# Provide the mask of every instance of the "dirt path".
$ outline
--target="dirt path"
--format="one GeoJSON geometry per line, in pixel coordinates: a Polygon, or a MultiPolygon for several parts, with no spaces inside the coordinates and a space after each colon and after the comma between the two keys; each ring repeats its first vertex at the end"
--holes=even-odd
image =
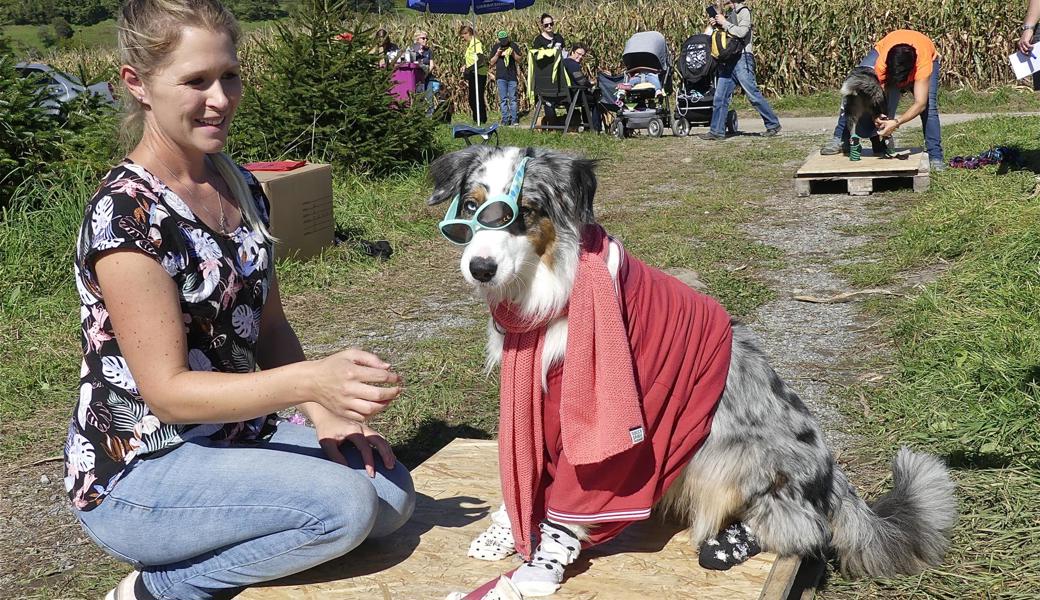
{"type": "Polygon", "coordinates": [[[889,217],[892,211],[880,198],[829,194],[818,194],[803,198],[797,197],[791,188],[769,197],[762,203],[760,217],[743,228],[751,238],[783,251],[784,268],[764,273],[764,278],[777,297],[756,310],[750,321],[751,327],[759,334],[776,370],[804,399],[824,426],[826,438],[833,451],[840,455],[848,451],[853,434],[845,425],[836,399],[842,388],[864,374],[851,364],[876,345],[857,303],[814,303],[795,300],[795,295],[828,298],[853,289],[835,270],[843,253],[869,242],[869,237],[849,235],[846,228],[867,225],[889,217]]]}

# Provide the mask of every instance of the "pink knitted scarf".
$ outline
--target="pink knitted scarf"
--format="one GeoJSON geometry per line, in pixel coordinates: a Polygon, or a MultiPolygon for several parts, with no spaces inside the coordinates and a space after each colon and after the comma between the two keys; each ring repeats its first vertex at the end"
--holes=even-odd
{"type": "MultiPolygon", "coordinates": [[[[609,242],[606,232],[599,225],[589,225],[584,232],[576,277],[567,308],[568,328],[565,359],[563,366],[560,417],[563,451],[573,465],[597,464],[628,449],[643,439],[645,429],[627,333],[614,283],[606,264],[609,242]]],[[[499,434],[500,470],[504,501],[510,518],[517,549],[523,556],[530,558],[536,493],[544,468],[544,439],[542,427],[542,354],[547,325],[554,315],[541,322],[533,322],[520,317],[516,307],[506,304],[492,306],[492,316],[505,333],[500,375],[500,411],[499,434]]]]}

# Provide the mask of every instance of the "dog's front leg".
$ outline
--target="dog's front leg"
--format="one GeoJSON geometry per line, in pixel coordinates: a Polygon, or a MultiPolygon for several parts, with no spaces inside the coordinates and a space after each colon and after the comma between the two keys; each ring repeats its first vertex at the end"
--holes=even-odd
{"type": "Polygon", "coordinates": [[[467,555],[480,560],[495,561],[504,559],[516,552],[514,538],[512,534],[509,518],[505,506],[501,505],[499,509],[491,514],[491,523],[487,529],[471,542],[467,555]]]}
{"type": "Polygon", "coordinates": [[[532,555],[532,559],[519,567],[510,578],[525,598],[553,595],[560,586],[566,567],[577,559],[580,553],[582,540],[588,538],[588,527],[576,524],[563,524],[547,520],[539,525],[541,533],[540,542],[532,555]]]}

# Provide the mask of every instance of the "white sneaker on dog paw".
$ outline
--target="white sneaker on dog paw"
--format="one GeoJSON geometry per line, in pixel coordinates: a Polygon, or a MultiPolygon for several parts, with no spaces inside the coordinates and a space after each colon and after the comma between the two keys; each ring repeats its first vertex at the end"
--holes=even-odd
{"type": "Polygon", "coordinates": [[[514,540],[506,511],[503,507],[491,515],[491,523],[487,529],[470,543],[467,556],[481,560],[492,561],[502,560],[516,553],[514,540]]]}

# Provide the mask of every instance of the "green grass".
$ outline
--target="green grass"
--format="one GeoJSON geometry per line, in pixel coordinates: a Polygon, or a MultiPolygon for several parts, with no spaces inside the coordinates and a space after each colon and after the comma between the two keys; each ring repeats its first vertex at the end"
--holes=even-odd
{"type": "Polygon", "coordinates": [[[995,166],[973,171],[952,170],[934,179],[933,188],[884,229],[885,240],[871,249],[878,261],[849,271],[860,285],[898,285],[902,273],[936,271],[937,279],[900,302],[872,304],[895,348],[892,365],[878,365],[892,373],[882,384],[852,391],[869,399],[870,418],[850,414],[875,442],[875,447],[906,443],[947,457],[957,483],[962,515],[955,531],[953,547],[943,566],[917,577],[878,582],[833,582],[840,598],[1035,598],[1040,585],[1040,513],[1035,500],[1040,492],[1040,325],[1040,233],[1035,171],[1040,165],[1040,126],[1034,119],[1002,117],[945,127],[944,140],[948,155],[975,154],[994,145],[1018,145],[1024,152],[1030,169],[1000,173],[995,166]]]}

